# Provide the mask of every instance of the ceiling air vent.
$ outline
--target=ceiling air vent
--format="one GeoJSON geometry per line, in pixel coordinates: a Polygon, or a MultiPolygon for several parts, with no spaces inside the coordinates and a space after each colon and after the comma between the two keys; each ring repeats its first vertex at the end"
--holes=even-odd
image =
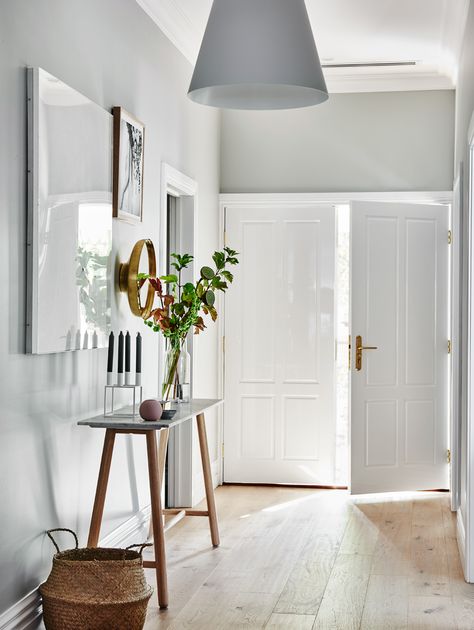
{"type": "Polygon", "coordinates": [[[359,68],[386,67],[409,66],[413,66],[417,65],[417,61],[401,61],[397,62],[359,62],[337,63],[325,63],[321,64],[323,68],[359,68]]]}

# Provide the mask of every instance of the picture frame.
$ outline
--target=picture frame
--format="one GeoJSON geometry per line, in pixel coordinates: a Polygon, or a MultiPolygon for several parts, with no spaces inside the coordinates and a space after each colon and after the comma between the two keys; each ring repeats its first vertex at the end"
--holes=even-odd
{"type": "Polygon", "coordinates": [[[112,107],[113,123],[113,217],[133,223],[140,223],[143,218],[144,144],[145,136],[145,125],[121,107],[112,107]]]}

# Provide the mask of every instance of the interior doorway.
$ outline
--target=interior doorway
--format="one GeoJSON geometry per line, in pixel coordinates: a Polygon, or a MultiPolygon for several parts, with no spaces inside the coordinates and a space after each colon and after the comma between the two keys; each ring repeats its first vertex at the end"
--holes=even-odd
{"type": "Polygon", "coordinates": [[[448,240],[450,204],[394,202],[327,203],[291,195],[274,196],[269,204],[264,196],[239,201],[237,194],[225,208],[226,242],[240,252],[241,262],[225,304],[226,348],[225,355],[224,482],[295,484],[329,487],[351,487],[353,493],[448,488],[450,345],[450,257],[448,240]],[[378,350],[360,349],[371,344],[378,350]]]}
{"type": "MultiPolygon", "coordinates": [[[[194,256],[196,252],[197,212],[197,183],[193,180],[169,165],[162,163],[161,184],[160,240],[162,246],[158,253],[160,269],[170,273],[170,259],[172,253],[188,253],[194,256]]],[[[165,489],[165,503],[167,507],[184,506],[193,506],[193,423],[184,423],[170,431],[166,466],[165,489]]],[[[164,362],[165,345],[160,335],[160,346],[158,371],[160,387],[164,362]]],[[[192,335],[187,347],[191,357],[191,396],[193,395],[192,388],[195,358],[192,335]]],[[[187,275],[190,281],[194,280],[194,262],[185,270],[183,277],[187,275]]]]}

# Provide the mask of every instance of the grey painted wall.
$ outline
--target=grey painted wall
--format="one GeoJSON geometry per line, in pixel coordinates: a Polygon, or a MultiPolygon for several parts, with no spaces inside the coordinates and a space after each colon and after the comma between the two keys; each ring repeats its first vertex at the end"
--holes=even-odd
{"type": "Polygon", "coordinates": [[[268,112],[225,111],[222,116],[221,147],[221,191],[227,193],[252,192],[310,192],[436,190],[451,190],[453,180],[454,120],[454,91],[434,91],[430,92],[407,92],[340,94],[332,94],[328,102],[309,109],[268,112]]]}
{"type": "MultiPolygon", "coordinates": [[[[474,112],[474,4],[471,2],[467,20],[460,63],[456,99],[455,157],[454,164],[455,172],[458,172],[461,161],[464,167],[463,212],[463,220],[464,226],[468,226],[469,209],[468,204],[469,200],[468,187],[469,174],[468,169],[468,130],[471,118],[474,112]]],[[[461,440],[461,515],[466,529],[466,513],[467,472],[466,468],[467,446],[466,432],[467,418],[467,348],[466,344],[467,336],[467,254],[469,245],[467,227],[463,231],[463,249],[465,254],[463,258],[463,274],[462,301],[463,305],[462,346],[466,352],[463,358],[463,404],[461,440]]]]}
{"type": "MultiPolygon", "coordinates": [[[[122,105],[147,125],[144,188],[144,223],[137,227],[114,221],[114,260],[127,260],[132,245],[141,237],[151,237],[158,247],[161,161],[165,161],[199,181],[198,265],[203,263],[218,244],[217,198],[219,187],[219,113],[191,103],[185,95],[191,75],[191,67],[133,0],[0,0],[0,264],[3,285],[0,295],[0,530],[0,613],[38,585],[49,570],[53,548],[42,532],[47,528],[62,526],[75,528],[85,544],[102,441],[102,433],[74,426],[76,419],[101,409],[106,361],[105,349],[47,356],[24,355],[26,200],[26,148],[25,65],[40,66],[108,109],[115,105],[122,105]]],[[[148,502],[145,452],[140,441],[121,438],[114,458],[104,535],[148,502]],[[137,487],[128,485],[128,466],[136,471],[137,487]]],[[[195,395],[215,397],[217,393],[217,331],[211,327],[197,340],[200,368],[195,385],[195,395]]],[[[144,357],[145,390],[148,395],[156,395],[157,338],[150,332],[145,336],[144,357]]],[[[131,316],[123,296],[117,296],[114,306],[114,328],[145,329],[138,319],[131,316]]],[[[215,436],[209,436],[216,456],[215,436]]]]}

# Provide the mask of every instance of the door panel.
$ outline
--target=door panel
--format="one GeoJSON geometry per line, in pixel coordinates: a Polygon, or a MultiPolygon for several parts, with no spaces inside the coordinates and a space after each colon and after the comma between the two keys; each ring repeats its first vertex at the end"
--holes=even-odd
{"type": "Polygon", "coordinates": [[[448,248],[449,208],[445,206],[391,203],[360,203],[352,203],[351,275],[352,338],[361,335],[363,346],[376,346],[377,350],[362,350],[362,369],[358,372],[353,361],[351,376],[351,489],[352,493],[448,488],[448,467],[446,459],[448,444],[448,289],[448,248]]]}
{"type": "Polygon", "coordinates": [[[226,294],[225,313],[225,444],[224,479],[228,482],[285,483],[332,485],[334,480],[335,418],[335,340],[334,317],[335,227],[335,208],[330,205],[269,207],[247,205],[229,208],[226,212],[226,230],[228,243],[241,254],[232,289],[226,294]]]}

